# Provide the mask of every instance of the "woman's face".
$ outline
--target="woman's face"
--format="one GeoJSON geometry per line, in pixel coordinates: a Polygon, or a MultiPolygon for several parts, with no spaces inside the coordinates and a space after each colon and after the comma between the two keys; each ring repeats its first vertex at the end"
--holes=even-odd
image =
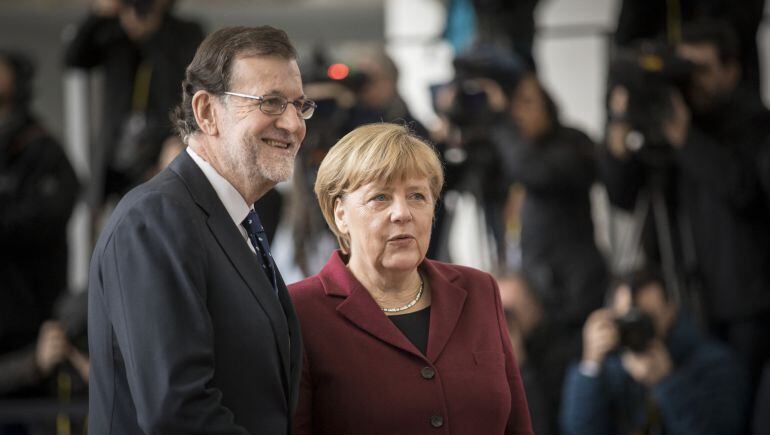
{"type": "Polygon", "coordinates": [[[393,182],[387,185],[381,182],[373,182],[366,184],[338,199],[335,205],[335,223],[342,233],[348,235],[350,242],[350,266],[362,266],[384,274],[415,269],[424,258],[430,239],[435,200],[432,195],[427,179],[415,177],[393,182]]]}
{"type": "Polygon", "coordinates": [[[524,137],[530,140],[534,140],[546,132],[550,127],[550,123],[545,100],[538,84],[536,77],[531,74],[522,79],[515,91],[511,107],[511,114],[521,133],[524,137]]]}

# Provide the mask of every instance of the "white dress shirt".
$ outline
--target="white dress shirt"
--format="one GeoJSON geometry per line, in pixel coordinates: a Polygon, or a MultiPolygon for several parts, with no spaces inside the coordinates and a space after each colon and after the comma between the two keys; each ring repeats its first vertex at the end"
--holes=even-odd
{"type": "Polygon", "coordinates": [[[224,206],[243,238],[245,242],[252,252],[256,253],[255,249],[250,242],[246,230],[241,223],[245,220],[252,208],[244,199],[238,191],[207,162],[188,146],[185,150],[202,171],[214,189],[218,197],[224,206]]]}

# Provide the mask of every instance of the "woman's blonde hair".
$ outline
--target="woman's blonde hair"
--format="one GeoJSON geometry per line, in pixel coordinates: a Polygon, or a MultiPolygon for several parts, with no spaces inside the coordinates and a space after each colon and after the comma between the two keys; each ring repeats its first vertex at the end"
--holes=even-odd
{"type": "Polygon", "coordinates": [[[438,199],[444,182],[444,175],[442,165],[434,148],[422,139],[413,134],[406,126],[387,123],[379,123],[360,126],[346,135],[333,146],[323,160],[319,168],[314,188],[321,210],[328,225],[337,238],[342,251],[349,253],[349,237],[341,233],[335,222],[334,209],[336,200],[366,184],[376,181],[387,183],[412,177],[427,177],[434,202],[438,199]]]}

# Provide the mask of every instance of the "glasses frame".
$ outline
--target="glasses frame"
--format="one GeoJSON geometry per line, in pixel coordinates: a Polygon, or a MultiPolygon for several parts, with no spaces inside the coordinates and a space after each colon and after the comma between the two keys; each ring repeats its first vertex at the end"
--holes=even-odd
{"type": "Polygon", "coordinates": [[[270,116],[278,116],[284,113],[289,104],[293,105],[297,111],[297,114],[299,118],[306,120],[310,119],[313,115],[316,108],[317,108],[317,104],[312,100],[305,98],[301,100],[289,100],[282,96],[278,95],[256,96],[242,93],[226,91],[224,94],[248,99],[258,101],[258,106],[261,112],[270,116]],[[268,113],[261,107],[267,97],[285,100],[279,113],[268,113]],[[302,112],[301,107],[308,102],[311,105],[312,109],[309,115],[305,116],[302,112]]]}

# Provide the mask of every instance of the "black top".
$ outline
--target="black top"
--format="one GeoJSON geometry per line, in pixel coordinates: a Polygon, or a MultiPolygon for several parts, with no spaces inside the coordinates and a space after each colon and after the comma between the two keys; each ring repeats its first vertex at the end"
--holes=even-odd
{"type": "MultiPolygon", "coordinates": [[[[52,317],[54,302],[67,286],[68,247],[66,226],[78,197],[79,184],[75,173],[62,147],[32,115],[20,109],[6,118],[0,128],[0,354],[16,350],[36,341],[41,323],[52,317]]],[[[12,379],[4,371],[0,378],[12,379]]]]}
{"type": "Polygon", "coordinates": [[[388,316],[393,323],[417,348],[423,355],[427,355],[428,336],[430,316],[430,307],[418,311],[406,314],[388,316]]]}

